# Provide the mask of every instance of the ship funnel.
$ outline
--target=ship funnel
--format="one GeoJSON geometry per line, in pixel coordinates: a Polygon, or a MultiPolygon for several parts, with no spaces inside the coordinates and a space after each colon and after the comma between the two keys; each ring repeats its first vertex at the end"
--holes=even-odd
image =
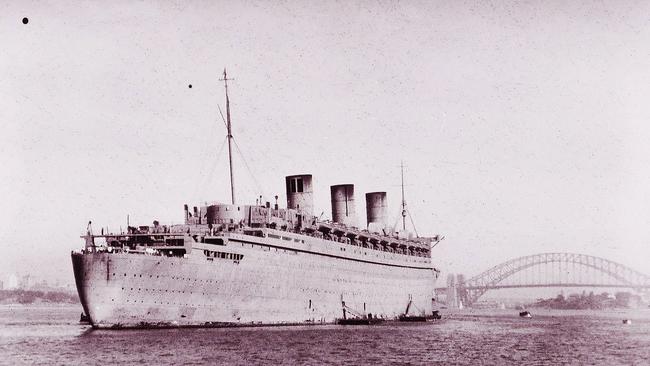
{"type": "Polygon", "coordinates": [[[371,192],[366,194],[366,210],[368,230],[374,232],[381,232],[381,230],[385,228],[386,224],[387,200],[387,196],[386,192],[371,192]]]}
{"type": "Polygon", "coordinates": [[[286,176],[286,184],[287,206],[290,209],[295,209],[299,210],[308,217],[313,217],[313,198],[312,179],[312,175],[306,174],[286,176]]]}
{"type": "Polygon", "coordinates": [[[341,185],[337,185],[331,186],[331,194],[332,216],[333,221],[348,226],[356,226],[356,217],[354,199],[354,184],[343,184],[341,185]]]}

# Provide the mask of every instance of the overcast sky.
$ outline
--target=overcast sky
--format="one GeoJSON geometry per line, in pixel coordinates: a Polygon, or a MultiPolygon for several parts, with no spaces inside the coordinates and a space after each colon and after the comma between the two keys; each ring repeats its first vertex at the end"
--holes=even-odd
{"type": "Polygon", "coordinates": [[[387,190],[392,224],[399,218],[400,160],[405,162],[407,200],[420,235],[446,235],[432,256],[444,272],[463,272],[469,277],[513,257],[551,251],[582,253],[605,257],[650,275],[650,1],[420,2],[215,2],[18,2],[0,4],[0,246],[0,274],[33,272],[38,277],[73,282],[69,251],[84,246],[80,236],[87,221],[119,231],[129,213],[132,223],[182,222],[184,204],[229,200],[225,130],[216,105],[225,105],[221,71],[228,67],[234,136],[247,164],[237,154],[235,168],[238,202],[252,204],[260,193],[268,200],[278,193],[284,205],[284,175],[313,173],[316,211],[330,217],[329,185],[344,183],[356,184],[358,222],[365,222],[364,192],[387,190]]]}

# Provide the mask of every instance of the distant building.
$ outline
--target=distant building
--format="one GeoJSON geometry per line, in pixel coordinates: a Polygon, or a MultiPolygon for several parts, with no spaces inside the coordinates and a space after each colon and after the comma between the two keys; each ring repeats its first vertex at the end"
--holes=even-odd
{"type": "Polygon", "coordinates": [[[29,274],[27,274],[22,276],[18,284],[18,287],[22,289],[27,289],[31,287],[31,278],[29,274]]]}
{"type": "Polygon", "coordinates": [[[39,282],[33,284],[30,289],[34,290],[45,291],[49,291],[53,289],[48,283],[46,280],[43,280],[39,282]]]}
{"type": "Polygon", "coordinates": [[[18,287],[18,279],[16,275],[12,273],[12,274],[9,275],[8,278],[6,286],[7,289],[14,289],[18,287]]]}

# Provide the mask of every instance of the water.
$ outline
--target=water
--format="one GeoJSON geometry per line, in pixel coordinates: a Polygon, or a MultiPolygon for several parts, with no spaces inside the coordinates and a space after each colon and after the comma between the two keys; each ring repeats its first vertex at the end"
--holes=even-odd
{"type": "Polygon", "coordinates": [[[84,365],[129,364],[195,365],[208,364],[302,364],[306,365],[325,364],[466,364],[587,365],[650,365],[650,310],[609,312],[551,311],[534,310],[531,319],[519,318],[516,311],[484,310],[479,313],[469,311],[453,314],[443,313],[444,319],[436,323],[416,324],[393,323],[375,326],[322,326],[197,329],[124,330],[120,331],[92,330],[78,323],[80,307],[0,306],[0,364],[84,365]],[[632,318],[632,325],[621,324],[624,318],[632,318]]]}

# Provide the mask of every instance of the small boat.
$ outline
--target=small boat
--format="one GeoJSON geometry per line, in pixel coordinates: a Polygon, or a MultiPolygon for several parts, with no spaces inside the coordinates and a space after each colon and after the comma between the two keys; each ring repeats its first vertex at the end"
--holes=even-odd
{"type": "Polygon", "coordinates": [[[372,325],[380,323],[385,321],[385,319],[377,317],[376,314],[368,313],[367,315],[350,307],[345,304],[345,301],[342,301],[342,308],[343,318],[336,318],[336,324],[343,325],[372,325]],[[352,315],[351,317],[347,315],[352,315]]]}
{"type": "Polygon", "coordinates": [[[399,321],[404,322],[424,322],[428,321],[426,316],[416,315],[400,315],[398,318],[399,321]]]}
{"type": "Polygon", "coordinates": [[[521,317],[530,318],[532,317],[532,314],[528,311],[523,311],[519,313],[520,318],[521,317]]]}
{"type": "Polygon", "coordinates": [[[408,315],[410,309],[413,304],[411,295],[405,311],[403,314],[399,315],[398,320],[402,322],[425,322],[429,320],[441,319],[441,316],[438,310],[434,310],[430,316],[426,316],[423,311],[421,315],[408,315]]]}
{"type": "Polygon", "coordinates": [[[628,324],[628,325],[632,323],[630,319],[623,319],[622,322],[624,324],[628,324]]]}
{"type": "Polygon", "coordinates": [[[86,314],[82,312],[80,316],[80,320],[79,322],[83,324],[90,324],[90,318],[86,314]]]}
{"type": "Polygon", "coordinates": [[[336,323],[340,325],[373,325],[381,323],[385,321],[384,319],[375,317],[376,318],[343,318],[337,319],[336,323]]]}

